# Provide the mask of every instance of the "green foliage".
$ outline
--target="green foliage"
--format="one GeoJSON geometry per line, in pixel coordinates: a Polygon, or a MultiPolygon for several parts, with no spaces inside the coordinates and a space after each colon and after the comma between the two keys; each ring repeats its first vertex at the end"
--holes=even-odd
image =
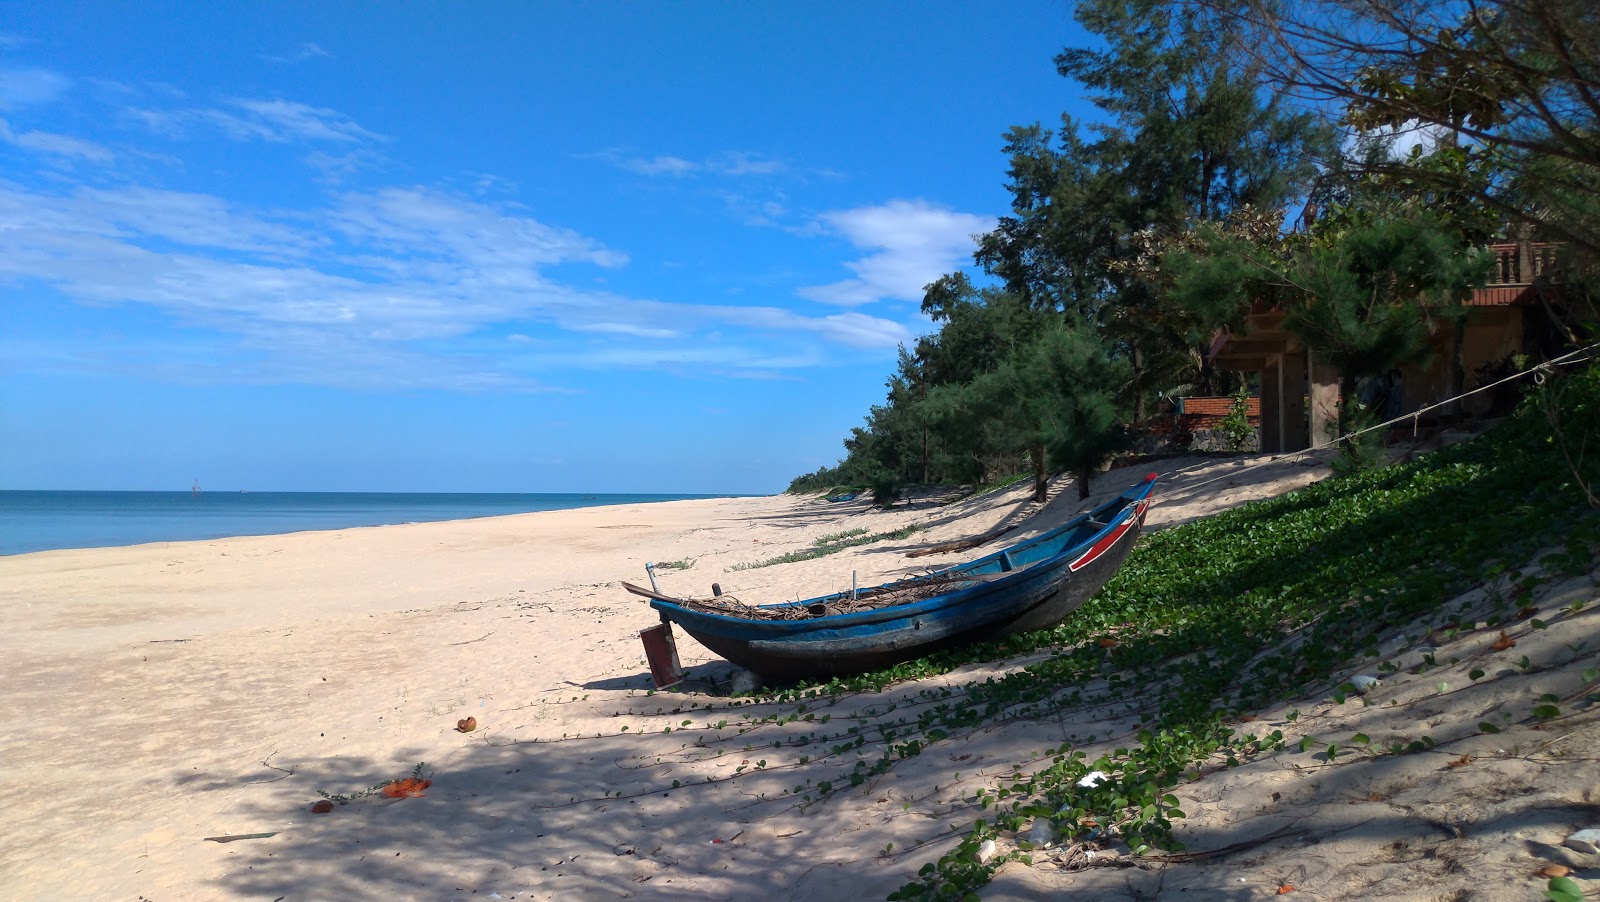
{"type": "MultiPolygon", "coordinates": [[[[979,726],[999,710],[1018,717],[1039,717],[1086,700],[1075,688],[1104,678],[1112,698],[1143,696],[1149,725],[1128,747],[1091,763],[1065,746],[1047,771],[1008,782],[995,795],[995,825],[1043,815],[1069,825],[1090,817],[1137,848],[1170,846],[1172,821],[1183,814],[1168,791],[1202,761],[1238,762],[1282,746],[1282,735],[1244,736],[1222,726],[1222,711],[1256,711],[1306,692],[1397,626],[1439,610],[1442,601],[1549,546],[1576,541],[1591,558],[1600,547],[1600,515],[1588,511],[1571,492],[1538,411],[1524,408],[1515,421],[1485,437],[1391,469],[1362,473],[1148,536],[1101,593],[1068,622],[1046,631],[921,662],[833,687],[862,688],[963,663],[1052,647],[1064,650],[1018,674],[963,689],[963,705],[947,708],[928,724],[979,726]],[[1112,664],[1092,638],[1114,627],[1124,639],[1112,664]],[[1078,783],[1090,769],[1108,773],[1112,779],[1087,789],[1078,783]],[[1267,654],[1293,636],[1297,653],[1267,654]]],[[[975,858],[979,829],[955,850],[898,891],[901,899],[952,898],[978,888],[993,872],[975,858]]],[[[1372,755],[1427,750],[1433,741],[1424,735],[1381,751],[1360,735],[1350,741],[1372,755]]],[[[1332,761],[1349,750],[1307,737],[1303,751],[1321,747],[1332,761]]],[[[1560,716],[1547,702],[1529,713],[1534,719],[1560,716]]]]}
{"type": "Polygon", "coordinates": [[[1582,902],[1584,895],[1583,891],[1577,882],[1568,877],[1563,876],[1550,879],[1543,893],[1544,897],[1552,902],[1582,902]]]}
{"type": "Polygon", "coordinates": [[[1248,419],[1248,409],[1250,394],[1248,386],[1241,386],[1232,396],[1228,412],[1222,419],[1218,426],[1218,430],[1227,442],[1230,450],[1238,452],[1245,448],[1254,431],[1248,419]]]}
{"type": "Polygon", "coordinates": [[[1550,429],[1549,440],[1572,476],[1575,490],[1593,507],[1600,508],[1600,362],[1590,364],[1574,373],[1556,372],[1548,375],[1534,392],[1534,402],[1545,417],[1550,429]]]}
{"type": "Polygon", "coordinates": [[[1347,402],[1341,400],[1337,421],[1329,426],[1335,434],[1327,437],[1331,440],[1341,434],[1351,436],[1340,442],[1340,453],[1328,463],[1335,476],[1344,477],[1378,468],[1387,460],[1387,454],[1381,430],[1363,431],[1375,426],[1379,421],[1376,412],[1364,405],[1358,400],[1353,399],[1347,402]]]}
{"type": "Polygon", "coordinates": [[[1028,420],[1027,440],[1045,449],[1051,468],[1076,473],[1081,498],[1088,498],[1090,473],[1113,453],[1125,446],[1125,433],[1121,426],[1125,411],[1118,398],[1132,372],[1127,361],[1113,356],[1094,330],[1080,328],[1053,328],[1027,349],[1017,374],[1020,406],[1028,420]]]}
{"type": "Polygon", "coordinates": [[[1393,217],[1377,219],[1355,216],[1331,220],[1312,241],[1291,250],[1281,289],[1291,298],[1286,326],[1302,338],[1315,353],[1339,369],[1349,389],[1359,377],[1382,374],[1404,362],[1425,362],[1432,350],[1428,340],[1434,321],[1452,322],[1464,315],[1461,303],[1487,272],[1488,255],[1465,246],[1457,228],[1419,210],[1400,210],[1393,217]]]}
{"type": "Polygon", "coordinates": [[[812,542],[815,547],[825,547],[868,534],[869,530],[865,526],[819,537],[812,542]]]}
{"type": "Polygon", "coordinates": [[[826,484],[872,484],[889,497],[903,484],[928,481],[976,484],[1019,469],[1025,455],[1037,466],[1042,448],[1052,468],[1080,471],[1116,445],[1117,430],[1099,424],[1105,412],[1139,421],[1150,398],[1177,385],[1215,381],[1202,362],[1214,328],[1237,317],[1239,303],[1216,304],[1189,294],[1186,303],[1170,303],[1159,281],[1130,264],[1144,253],[1141,235],[1175,231],[1253,209],[1278,209],[1305,193],[1316,170],[1312,161],[1334,142],[1315,116],[1290,110],[1255,87],[1252,74],[1229,66],[1226,51],[1238,28],[1224,21],[1201,21],[1162,0],[1084,0],[1075,16],[1096,39],[1097,49],[1068,49],[1057,58],[1058,71],[1091,89],[1108,123],[1090,128],[1064,117],[1054,132],[1036,123],[1014,127],[1005,136],[1011,211],[981,240],[976,260],[1005,287],[978,289],[960,272],[927,285],[922,309],[939,328],[902,353],[886,399],[845,442],[847,455],[840,465],[796,480],[793,490],[820,490],[826,484]],[[1113,399],[1101,390],[1063,391],[1058,373],[1091,358],[1119,371],[1113,399]],[[1051,351],[1039,344],[1052,329],[1062,330],[1051,351]],[[1046,410],[1051,398],[1069,401],[1065,411],[1046,410]]]}
{"type": "Polygon", "coordinates": [[[837,465],[832,467],[824,466],[810,473],[795,477],[785,491],[790,494],[825,494],[842,485],[850,484],[845,475],[843,465],[837,465]]]}
{"type": "MultiPolygon", "coordinates": [[[[1470,246],[1461,228],[1403,200],[1366,191],[1347,197],[1348,204],[1325,206],[1311,233],[1291,235],[1253,230],[1217,231],[1194,240],[1172,241],[1154,250],[1172,297],[1182,304],[1222,303],[1219,312],[1242,313],[1246,299],[1271,300],[1286,309],[1285,327],[1341,373],[1341,398],[1354,399],[1359,379],[1382,375],[1406,363],[1426,363],[1432,354],[1431,333],[1464,317],[1462,302],[1485,275],[1488,255],[1470,246]]],[[[1345,420],[1340,430],[1347,432],[1357,424],[1345,420]]]]}
{"type": "MultiPolygon", "coordinates": [[[[1401,162],[1381,160],[1368,167],[1378,174],[1407,177],[1435,194],[1460,197],[1530,223],[1592,253],[1600,250],[1600,203],[1600,107],[1595,106],[1595,72],[1600,63],[1599,20],[1587,0],[1487,0],[1463,10],[1414,4],[1395,16],[1379,4],[1367,8],[1351,26],[1365,33],[1366,41],[1333,43],[1324,39],[1298,43],[1293,53],[1316,64],[1319,77],[1296,85],[1312,95],[1335,96],[1348,102],[1347,120],[1362,130],[1431,127],[1450,135],[1446,157],[1461,162],[1449,167],[1432,166],[1425,153],[1401,162]]],[[[1297,13],[1318,19],[1323,2],[1301,6],[1297,13]]],[[[1282,33],[1301,33],[1292,25],[1282,33]]]]}

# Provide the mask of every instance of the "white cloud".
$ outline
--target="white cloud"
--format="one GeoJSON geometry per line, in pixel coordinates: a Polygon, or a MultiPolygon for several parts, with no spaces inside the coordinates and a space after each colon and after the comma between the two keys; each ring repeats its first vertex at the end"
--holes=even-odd
{"type": "Polygon", "coordinates": [[[65,135],[36,131],[15,133],[4,119],[0,119],[0,142],[8,143],[21,148],[49,156],[102,164],[111,162],[116,156],[111,150],[97,143],[65,135]]]}
{"type": "Polygon", "coordinates": [[[911,337],[904,325],[858,313],[813,318],[775,307],[669,303],[577,288],[554,281],[545,271],[556,265],[622,266],[627,256],[577,232],[543,224],[519,209],[417,187],[343,194],[326,210],[266,213],[242,210],[218,197],[145,188],[89,189],[57,194],[0,182],[0,281],[37,280],[87,304],[144,304],[220,344],[210,359],[153,362],[137,350],[110,355],[142,373],[189,379],[210,365],[210,377],[242,381],[292,381],[363,388],[430,385],[460,390],[549,389],[529,373],[556,360],[572,366],[696,367],[696,371],[756,379],[824,361],[824,346],[885,349],[911,337]]]}
{"type": "Polygon", "coordinates": [[[71,87],[71,80],[51,70],[34,67],[18,68],[0,68],[0,108],[16,108],[53,102],[71,87]]]}
{"type": "Polygon", "coordinates": [[[713,159],[708,165],[711,170],[721,174],[733,176],[780,174],[787,171],[787,166],[782,162],[758,155],[741,152],[730,152],[713,159]]]}
{"type": "Polygon", "coordinates": [[[308,153],[303,159],[306,164],[321,172],[321,182],[331,185],[339,185],[359,173],[384,169],[390,164],[385,156],[365,147],[359,147],[347,152],[334,154],[319,150],[308,153]]]}
{"type": "Polygon", "coordinates": [[[679,177],[700,174],[737,177],[781,174],[789,169],[783,162],[760,155],[746,152],[730,151],[697,160],[671,155],[641,156],[628,153],[620,149],[612,148],[591,156],[605,161],[620,169],[640,175],[679,177]]]}
{"type": "Polygon", "coordinates": [[[283,64],[293,64],[316,58],[333,58],[334,54],[314,42],[306,42],[294,51],[283,55],[260,54],[261,59],[271,62],[283,64]]]}
{"type": "Polygon", "coordinates": [[[818,331],[839,342],[857,347],[867,348],[896,346],[909,341],[913,336],[903,324],[854,312],[825,316],[816,321],[818,331]]]}
{"type": "Polygon", "coordinates": [[[688,174],[700,168],[697,164],[681,158],[667,155],[648,158],[623,157],[616,160],[616,165],[631,172],[643,175],[662,175],[679,176],[688,174]]]}
{"type": "Polygon", "coordinates": [[[962,213],[920,200],[893,200],[886,204],[827,213],[817,218],[821,230],[844,236],[853,246],[871,253],[846,265],[856,277],[829,284],[801,288],[798,293],[805,298],[834,304],[856,306],[886,299],[921,301],[925,285],[968,262],[975,247],[974,235],[993,229],[996,221],[991,217],[962,213]]]}
{"type": "Polygon", "coordinates": [[[332,225],[357,242],[382,249],[405,271],[414,260],[427,267],[430,260],[466,264],[482,278],[507,284],[521,284],[538,266],[581,261],[604,267],[625,266],[628,257],[570,230],[552,227],[504,208],[420,188],[388,188],[372,193],[346,195],[332,212],[332,225]]]}
{"type": "Polygon", "coordinates": [[[352,142],[382,140],[381,136],[368,131],[336,111],[285,100],[234,99],[232,105],[244,111],[252,122],[251,127],[265,140],[291,141],[300,140],[338,142],[352,142]]]}
{"type": "Polygon", "coordinates": [[[171,110],[136,108],[125,111],[128,116],[153,131],[175,138],[187,138],[195,128],[213,129],[234,140],[279,143],[317,142],[343,144],[387,140],[382,136],[371,132],[337,111],[285,100],[236,98],[229,101],[227,108],[214,107],[171,110]]]}
{"type": "Polygon", "coordinates": [[[318,243],[315,239],[289,226],[235,211],[227,202],[213,196],[134,187],[112,190],[84,188],[65,196],[34,193],[0,182],[0,227],[16,232],[9,238],[20,251],[30,245],[29,237],[61,241],[103,239],[111,240],[149,238],[197,248],[243,251],[270,257],[300,256],[318,243]]]}
{"type": "Polygon", "coordinates": [[[573,331],[601,334],[610,334],[646,338],[659,338],[666,339],[682,337],[683,333],[679,330],[651,327],[622,322],[597,322],[593,323],[575,323],[568,326],[573,331]]]}

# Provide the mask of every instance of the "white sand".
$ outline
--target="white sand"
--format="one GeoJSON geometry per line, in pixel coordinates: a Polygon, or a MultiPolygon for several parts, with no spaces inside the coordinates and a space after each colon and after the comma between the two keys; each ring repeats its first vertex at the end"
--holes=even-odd
{"type": "MultiPolygon", "coordinates": [[[[690,569],[659,571],[664,592],[707,595],[712,581],[748,600],[775,601],[848,587],[853,569],[865,585],[954,558],[905,559],[906,548],[982,533],[1000,521],[1034,513],[1024,486],[946,506],[924,503],[883,511],[783,497],[676,502],[520,515],[468,521],[0,557],[0,723],[0,896],[9,899],[363,899],[575,898],[882,899],[953,840],[912,847],[978,815],[960,799],[1066,732],[1072,723],[1026,724],[956,738],[864,785],[805,804],[784,790],[846,774],[853,757],[773,743],[876,717],[894,700],[915,705],[919,691],[963,684],[985,667],[815,707],[815,719],[738,734],[750,711],[708,695],[651,694],[638,633],[658,618],[618,582],[645,582],[644,561],[694,560],[690,569]],[[801,563],[733,572],[730,567],[807,547],[819,536],[860,528],[882,532],[925,523],[921,533],[801,563]],[[349,793],[408,774],[421,761],[434,782],[423,799],[364,798],[323,815],[309,813],[318,791],[349,793]],[[218,844],[205,837],[276,833],[273,837],[218,844]],[[453,728],[470,714],[480,727],[468,735],[453,728]]],[[[1420,850],[1428,811],[1449,802],[1429,783],[1491,773],[1489,766],[1444,769],[1442,753],[1425,773],[1368,771],[1387,799],[1367,826],[1333,833],[1310,855],[1302,838],[1254,853],[1260,864],[1180,865],[1188,898],[1257,898],[1280,875],[1325,888],[1305,898],[1374,899],[1358,890],[1391,834],[1420,850]]],[[[1327,833],[1353,817],[1338,782],[1285,761],[1253,775],[1229,773],[1191,787],[1200,845],[1220,845],[1293,823],[1327,833]]],[[[1319,478],[1322,468],[1285,464],[1184,490],[1233,466],[1218,463],[1166,489],[1149,525],[1180,521],[1319,478]]],[[[1498,758],[1488,784],[1533,786],[1564,814],[1506,822],[1547,836],[1597,802],[1594,765],[1558,790],[1539,783],[1553,750],[1541,758],[1498,758]]],[[[1059,871],[1009,866],[985,896],[1027,898],[1075,884],[1097,899],[1132,881],[1165,871],[1059,871]]],[[[1382,732],[1372,710],[1308,702],[1320,725],[1382,732]]],[[[730,669],[678,632],[680,655],[697,677],[726,677],[730,669]]],[[[1079,507],[1072,488],[1023,526],[1034,531],[1069,516],[1079,507]]],[[[1587,614],[1544,637],[1596,640],[1587,614]]],[[[1121,490],[1142,474],[1122,469],[1097,478],[1096,492],[1121,490]]],[[[1403,711],[1439,706],[1415,688],[1401,691],[1403,711]]],[[[1494,854],[1521,868],[1530,839],[1494,854]]],[[[1600,747],[1591,726],[1566,751],[1600,747]]],[[[1438,852],[1414,872],[1443,868],[1438,852]]],[[[1451,754],[1483,751],[1465,740],[1451,754]]]]}

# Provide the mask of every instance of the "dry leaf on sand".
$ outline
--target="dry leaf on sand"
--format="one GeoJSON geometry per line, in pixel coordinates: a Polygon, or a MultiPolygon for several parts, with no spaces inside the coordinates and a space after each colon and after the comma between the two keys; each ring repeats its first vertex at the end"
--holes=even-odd
{"type": "Polygon", "coordinates": [[[392,782],[383,787],[382,794],[387,797],[394,798],[420,798],[425,796],[425,791],[431,784],[431,780],[412,777],[392,782]]]}

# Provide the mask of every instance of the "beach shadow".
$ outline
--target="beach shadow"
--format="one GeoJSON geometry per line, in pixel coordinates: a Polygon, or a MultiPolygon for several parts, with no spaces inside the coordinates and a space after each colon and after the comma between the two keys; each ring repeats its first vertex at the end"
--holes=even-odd
{"type": "MultiPolygon", "coordinates": [[[[776,750],[818,727],[812,722],[754,725],[761,714],[794,709],[793,703],[708,704],[703,694],[610,698],[601,705],[629,718],[656,715],[656,732],[592,735],[561,740],[515,741],[487,732],[461,736],[460,748],[420,771],[433,782],[418,799],[368,794],[338,802],[325,815],[310,812],[318,791],[355,795],[379,781],[409,776],[399,752],[382,760],[353,756],[300,758],[296,774],[261,788],[259,797],[230,815],[233,822],[279,826],[273,836],[227,844],[228,872],[216,882],[218,896],[272,899],[336,899],[609,898],[717,899],[792,898],[803,880],[809,895],[880,899],[915,876],[916,866],[939,850],[931,847],[914,860],[891,856],[860,812],[880,791],[870,785],[829,795],[795,791],[825,775],[841,781],[847,752],[808,747],[812,761],[776,750]],[[662,708],[673,725],[717,717],[730,725],[700,724],[675,731],[660,729],[662,708]]],[[[919,831],[935,833],[944,827],[914,816],[903,817],[919,831]]],[[[213,775],[196,775],[194,785],[223,784],[213,775]]],[[[817,702],[819,712],[830,710],[837,700],[817,702]]],[[[833,725],[843,737],[846,720],[833,725]]]]}
{"type": "MultiPolygon", "coordinates": [[[[683,668],[684,680],[669,691],[699,693],[714,697],[725,696],[730,680],[741,668],[729,662],[719,659],[683,668]]],[[[649,670],[630,675],[594,680],[582,684],[582,688],[589,690],[630,691],[654,691],[654,682],[649,670]]]]}

